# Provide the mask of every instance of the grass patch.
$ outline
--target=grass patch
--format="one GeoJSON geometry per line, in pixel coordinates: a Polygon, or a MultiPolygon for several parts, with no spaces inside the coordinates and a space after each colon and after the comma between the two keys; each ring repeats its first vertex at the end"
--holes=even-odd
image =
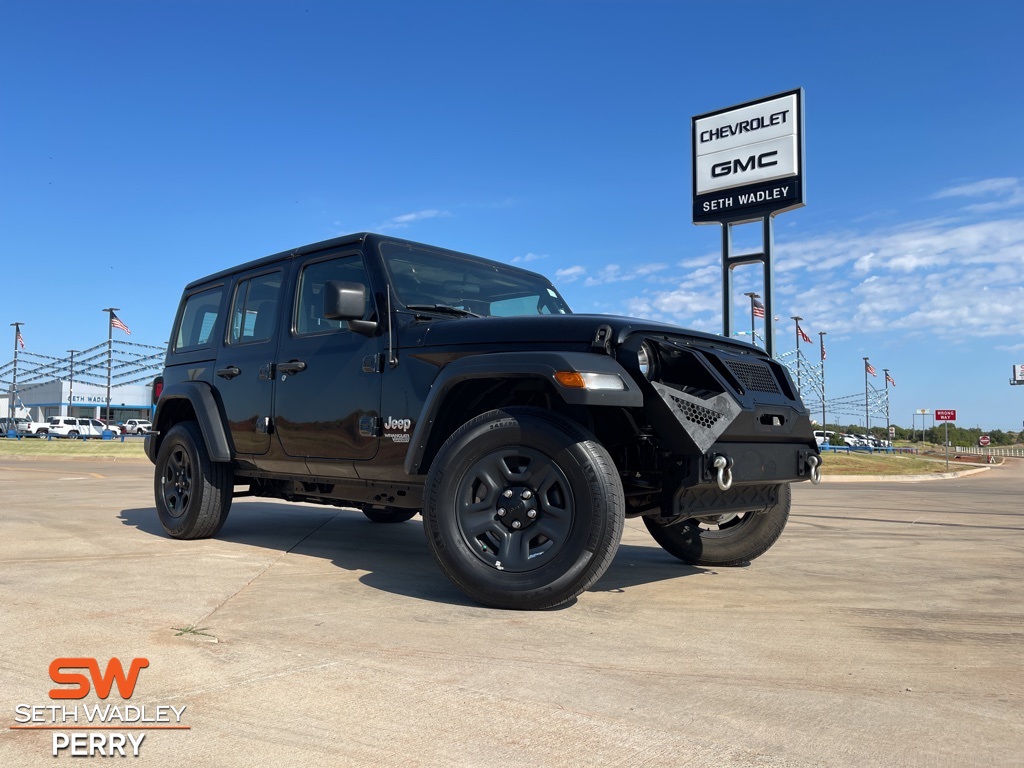
{"type": "MultiPolygon", "coordinates": [[[[943,473],[947,471],[945,461],[898,454],[839,453],[825,452],[822,456],[822,475],[842,475],[851,476],[862,475],[921,475],[943,473]]],[[[951,461],[949,471],[957,471],[960,467],[951,461]]]]}
{"type": "Polygon", "coordinates": [[[85,440],[57,439],[42,439],[25,437],[19,440],[8,438],[0,439],[0,457],[25,457],[98,458],[102,457],[146,459],[142,438],[128,438],[123,442],[119,439],[108,440],[94,439],[85,440]]]}

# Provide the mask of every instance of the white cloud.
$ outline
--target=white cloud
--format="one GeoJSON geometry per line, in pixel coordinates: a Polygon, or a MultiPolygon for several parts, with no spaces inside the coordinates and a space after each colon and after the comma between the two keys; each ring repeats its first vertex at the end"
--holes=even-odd
{"type": "Polygon", "coordinates": [[[667,269],[668,265],[664,263],[649,263],[639,265],[630,270],[624,270],[617,264],[611,264],[607,265],[594,275],[588,278],[583,285],[590,286],[629,281],[649,276],[667,269]]]}
{"type": "Polygon", "coordinates": [[[941,190],[933,195],[932,199],[965,196],[977,196],[1006,191],[1017,187],[1020,183],[1018,179],[1013,177],[1004,177],[1002,178],[994,178],[948,188],[941,190]]]}
{"type": "Polygon", "coordinates": [[[433,209],[428,209],[396,216],[388,220],[380,226],[380,230],[405,228],[414,222],[441,217],[446,217],[451,215],[448,211],[433,209]]]}
{"type": "Polygon", "coordinates": [[[965,206],[964,211],[975,213],[985,213],[1024,205],[1024,184],[1020,178],[1012,177],[999,177],[943,189],[933,195],[933,199],[957,197],[976,198],[988,197],[993,198],[985,202],[978,202],[965,206]]]}
{"type": "Polygon", "coordinates": [[[586,269],[582,266],[576,265],[567,268],[555,270],[555,279],[564,283],[574,282],[586,274],[586,269]]]}
{"type": "Polygon", "coordinates": [[[547,254],[536,254],[531,252],[521,256],[516,256],[511,259],[511,263],[527,263],[548,258],[547,254]]]}
{"type": "MultiPolygon", "coordinates": [[[[959,221],[924,221],[873,232],[839,232],[798,241],[776,243],[775,310],[780,317],[799,314],[810,331],[826,330],[837,339],[847,334],[878,333],[953,344],[978,343],[978,339],[1018,338],[1024,335],[1024,319],[1019,308],[1024,305],[1024,220],[1007,219],[974,223],[959,221]]],[[[715,262],[663,281],[664,287],[621,298],[619,306],[626,313],[671,321],[688,327],[721,329],[721,265],[715,262]]],[[[741,292],[761,289],[757,267],[749,274],[734,274],[735,322],[741,326],[749,319],[749,305],[741,292]]]]}

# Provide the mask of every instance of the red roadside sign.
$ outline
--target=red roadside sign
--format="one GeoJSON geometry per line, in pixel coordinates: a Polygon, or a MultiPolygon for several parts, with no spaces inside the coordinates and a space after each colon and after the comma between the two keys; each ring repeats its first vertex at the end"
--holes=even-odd
{"type": "Polygon", "coordinates": [[[936,409],[934,412],[934,417],[935,421],[956,421],[956,410],[944,410],[936,409]]]}
{"type": "Polygon", "coordinates": [[[987,435],[983,435],[979,437],[979,445],[983,447],[990,445],[990,437],[987,435]]]}

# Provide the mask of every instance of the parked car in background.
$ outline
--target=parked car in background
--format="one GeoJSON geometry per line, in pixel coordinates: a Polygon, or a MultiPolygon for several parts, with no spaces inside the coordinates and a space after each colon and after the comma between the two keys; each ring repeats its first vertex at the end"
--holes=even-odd
{"type": "Polygon", "coordinates": [[[817,445],[827,444],[830,443],[835,433],[833,431],[819,430],[814,430],[814,435],[817,445]]]}
{"type": "Polygon", "coordinates": [[[19,435],[23,435],[44,437],[48,431],[48,424],[44,422],[37,422],[25,417],[15,417],[12,419],[6,418],[0,419],[0,428],[5,436],[10,429],[14,429],[19,435]]]}
{"type": "Polygon", "coordinates": [[[100,437],[105,426],[99,420],[95,419],[56,416],[49,419],[47,427],[51,435],[65,437],[100,437]]]}
{"type": "Polygon", "coordinates": [[[104,425],[104,428],[109,430],[116,435],[125,434],[126,431],[124,426],[111,419],[99,419],[98,421],[104,425]]]}
{"type": "Polygon", "coordinates": [[[124,424],[124,429],[127,434],[147,434],[152,431],[152,424],[149,420],[135,419],[129,419],[124,424]]]}

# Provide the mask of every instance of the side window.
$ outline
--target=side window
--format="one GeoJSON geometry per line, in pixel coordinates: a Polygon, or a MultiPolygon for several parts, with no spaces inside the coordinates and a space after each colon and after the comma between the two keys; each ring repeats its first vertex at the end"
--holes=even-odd
{"type": "Polygon", "coordinates": [[[175,339],[174,350],[179,351],[199,348],[208,346],[221,309],[224,291],[222,286],[194,294],[187,298],[175,339]]]}
{"type": "Polygon", "coordinates": [[[296,334],[305,335],[347,329],[343,321],[329,320],[324,317],[323,293],[325,285],[328,281],[339,281],[360,283],[366,287],[369,297],[369,285],[366,270],[360,255],[349,255],[342,257],[310,263],[303,268],[300,278],[294,325],[296,334]]]}
{"type": "Polygon", "coordinates": [[[272,338],[277,312],[278,299],[281,285],[281,271],[242,280],[237,284],[232,305],[229,344],[264,341],[272,338]]]}

